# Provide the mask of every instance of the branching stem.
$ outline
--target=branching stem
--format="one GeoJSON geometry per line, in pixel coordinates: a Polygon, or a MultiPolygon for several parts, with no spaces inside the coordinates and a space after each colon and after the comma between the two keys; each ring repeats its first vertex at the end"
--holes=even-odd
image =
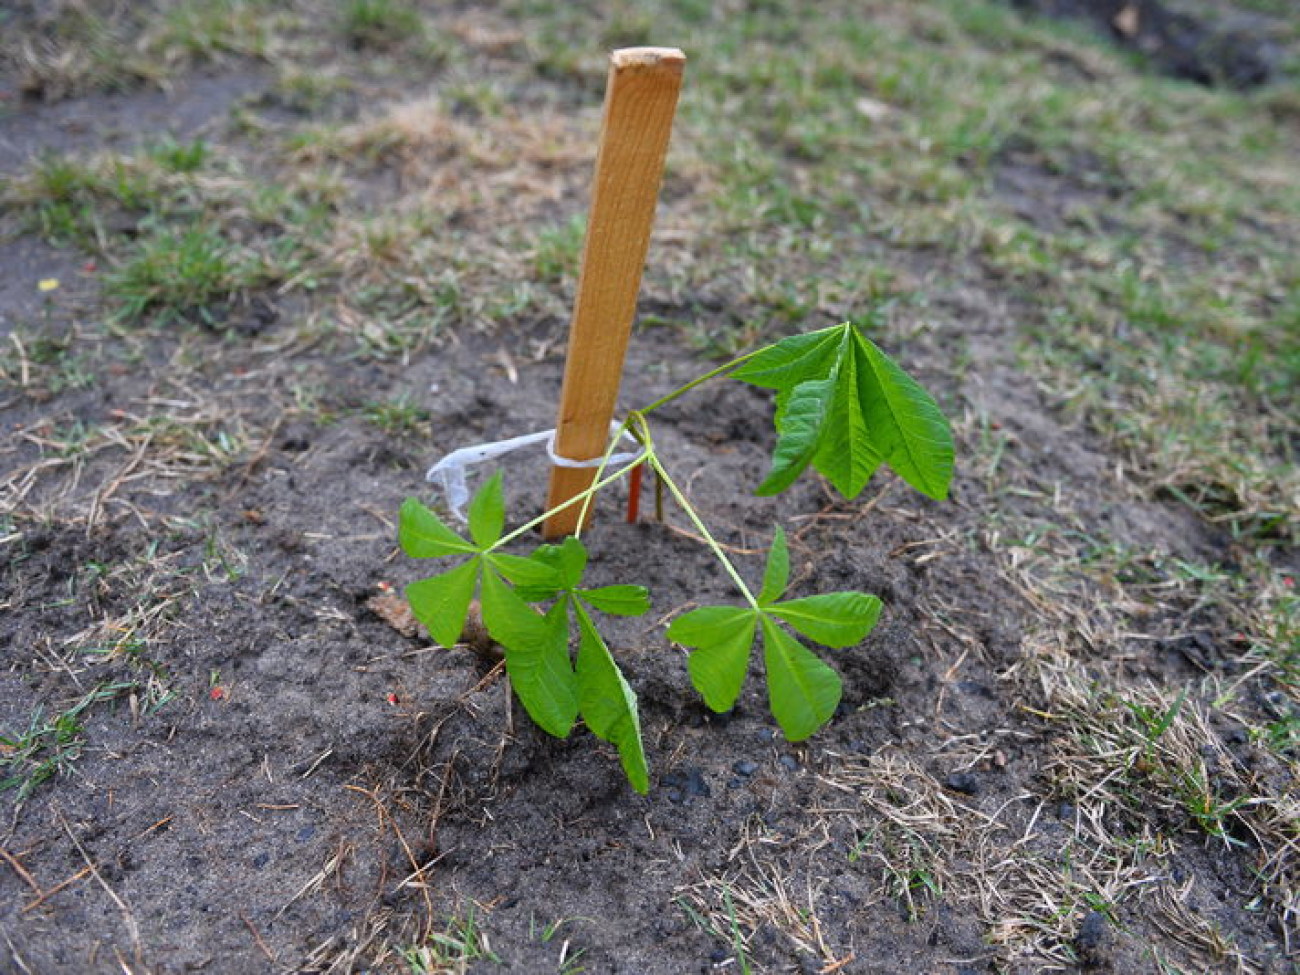
{"type": "MultiPolygon", "coordinates": [[[[656,474],[658,481],[666,487],[691,521],[751,607],[756,610],[760,608],[756,599],[740,574],[707,528],[683,493],[669,475],[652,449],[647,448],[647,454],[645,460],[656,474]]],[[[629,416],[628,425],[635,424],[641,428],[639,434],[634,427],[634,436],[649,438],[645,417],[640,411],[635,411],[629,416]]]]}
{"type": "Polygon", "coordinates": [[[697,387],[713,379],[723,375],[737,368],[761,352],[766,351],[768,347],[763,347],[732,359],[726,363],[700,376],[648,405],[634,412],[642,415],[646,415],[673,401],[697,387]]]}
{"type": "MultiPolygon", "coordinates": [[[[487,551],[491,552],[504,547],[538,526],[555,513],[566,509],[576,504],[585,502],[610,484],[625,476],[638,465],[645,462],[646,458],[637,459],[612,474],[596,480],[587,488],[561,504],[544,512],[501,538],[487,551]]],[[[603,470],[603,466],[598,470],[603,470]]]]}

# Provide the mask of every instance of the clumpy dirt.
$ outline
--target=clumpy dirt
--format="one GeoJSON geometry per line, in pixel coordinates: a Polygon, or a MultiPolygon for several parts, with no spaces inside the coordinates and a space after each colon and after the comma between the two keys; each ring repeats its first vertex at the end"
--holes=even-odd
{"type": "MultiPolygon", "coordinates": [[[[400,954],[438,931],[444,944],[477,944],[471,972],[901,972],[1156,971],[1149,946],[1195,971],[1228,957],[1180,933],[1217,931],[1252,971],[1287,972],[1286,941],[1275,914],[1259,909],[1249,836],[1214,841],[1170,809],[1100,808],[1072,785],[1075,741],[1043,706],[1053,639],[1123,659],[1135,684],[1176,686],[1212,669],[1239,674],[1226,620],[1144,619],[1145,634],[1099,649],[1087,637],[1110,621],[1051,613],[992,547],[1000,524],[1070,515],[1099,537],[1127,539],[1155,557],[1228,562],[1233,540],[1178,505],[1136,495],[1112,476],[1114,459],[1020,376],[1008,350],[1017,310],[983,289],[935,285],[924,331],[913,335],[905,361],[955,417],[983,415],[1004,442],[999,474],[1025,490],[994,493],[979,460],[964,460],[949,503],[925,501],[886,473],[850,502],[809,476],[776,501],[752,496],[772,450],[768,396],[734,383],[707,387],[661,411],[655,427],[662,452],[750,577],[758,576],[774,522],[791,532],[794,592],[863,589],[884,599],[883,622],[861,646],[823,654],[844,676],[845,700],[832,725],[803,745],[785,743],[770,717],[757,671],[732,713],[712,715],[689,688],[683,651],[664,641],[662,622],[695,604],[732,598],[727,579],[679,512],[629,526],[610,499],[589,539],[593,583],[641,582],[653,593],[647,618],[610,621],[608,639],[639,698],[653,788],[641,798],[624,783],[613,751],[580,728],[565,742],[541,734],[512,701],[499,667],[468,649],[441,650],[377,612],[373,598],[418,578],[423,568],[396,552],[394,518],[404,496],[434,500],[422,472],[443,451],[549,427],[561,382],[563,322],[539,318],[490,334],[453,335],[405,363],[339,355],[296,338],[291,301],[241,336],[238,308],[224,333],[190,327],[87,338],[94,287],[74,288],[81,259],[22,235],[1,244],[0,330],[37,322],[50,340],[92,350],[95,382],[54,391],[17,382],[0,395],[11,520],[0,524],[0,728],[10,738],[88,696],[63,768],[25,797],[0,792],[0,970],[27,973],[421,971],[400,954]],[[428,411],[416,432],[385,432],[365,419],[366,404],[400,396],[428,411]],[[168,414],[201,437],[156,454],[140,445],[139,422],[168,414]],[[1096,899],[1047,921],[1037,902],[1066,872],[1096,899]],[[47,444],[78,424],[101,430],[82,453],[52,454],[47,444]],[[947,367],[960,347],[978,364],[958,377],[947,367]],[[35,300],[31,282],[49,276],[67,285],[35,300]]],[[[707,368],[673,328],[642,326],[633,337],[623,403],[644,404],[707,368]]],[[[92,97],[6,116],[5,147],[93,145],[99,127],[69,133],[63,119],[123,118],[116,100],[92,97]]],[[[547,471],[536,453],[507,464],[511,521],[534,516],[547,471]]],[[[1284,770],[1232,728],[1218,729],[1227,758],[1292,789],[1284,770]]],[[[214,117],[257,84],[243,75],[194,81],[214,117]]],[[[1057,220],[1030,177],[1009,171],[1006,185],[1040,221],[1057,220]]],[[[650,295],[663,318],[688,319],[698,309],[689,297],[650,295]]],[[[976,430],[958,422],[963,457],[976,455],[976,430]]],[[[148,112],[161,95],[118,96],[148,112]]]]}
{"type": "MultiPolygon", "coordinates": [[[[654,787],[644,799],[626,787],[612,751],[579,730],[566,742],[546,738],[510,701],[502,675],[469,650],[446,651],[401,634],[367,607],[381,585],[411,582],[420,568],[394,553],[392,517],[405,494],[424,494],[422,467],[443,449],[547,426],[561,375],[558,357],[519,368],[517,383],[490,365],[498,348],[527,349],[527,335],[445,347],[403,369],[326,366],[341,400],[377,383],[420,392],[432,415],[432,438],[393,442],[353,422],[273,424],[255,455],[160,499],[137,498],[125,484],[115,497],[173,526],[162,533],[128,514],[85,526],[28,527],[6,549],[2,725],[21,728],[33,700],[158,668],[176,696],[154,711],[125,698],[87,713],[84,750],[69,772],[10,810],[2,844],[36,883],[9,869],[1,876],[6,957],[17,971],[318,971],[366,969],[381,945],[415,941],[422,917],[475,908],[494,957],[473,970],[556,971],[563,951],[593,972],[725,971],[736,962],[730,932],[692,919],[727,917],[724,892],[753,935],[747,953],[757,971],[851,970],[990,972],[999,954],[957,862],[940,897],[914,885],[915,905],[883,881],[873,837],[901,846],[905,862],[935,829],[983,865],[1017,843],[1051,859],[1076,828],[1074,812],[1044,777],[1054,734],[1021,707],[1014,678],[1031,612],[969,536],[985,498],[965,479],[947,506],[919,499],[885,476],[858,502],[835,501],[811,478],[776,502],[749,497],[771,447],[763,395],[738,385],[700,393],[664,412],[659,437],[705,515],[741,550],[762,550],[775,519],[792,528],[796,592],[862,589],[885,599],[884,622],[862,647],[827,655],[845,677],[845,701],[833,725],[803,746],[779,738],[755,678],[730,715],[711,715],[690,691],[682,653],[664,642],[658,621],[694,603],[729,598],[726,579],[675,514],[668,524],[625,525],[608,509],[591,539],[593,583],[638,580],[654,594],[651,616],[610,627],[611,645],[639,696],[654,787]],[[48,665],[86,624],[156,602],[170,623],[143,663],[113,661],[67,676],[48,665]],[[86,579],[89,564],[140,565],[150,579],[86,579]]],[[[1119,929],[1088,914],[1077,923],[1076,952],[1090,971],[1139,971],[1149,921],[1134,912],[1119,929]]],[[[1249,887],[1248,867],[1228,850],[1211,847],[1153,866],[1145,881],[1162,889],[1249,887]]],[[[626,399],[646,402],[698,368],[667,336],[650,330],[633,341],[626,399]]],[[[1254,957],[1280,971],[1274,933],[1229,900],[1204,904],[1254,957]]],[[[205,381],[241,393],[228,367],[275,375],[274,354],[236,351],[213,339],[205,381]]],[[[532,512],[546,473],[536,456],[509,465],[513,517],[532,512]]],[[[1119,503],[1114,515],[1176,545],[1189,525],[1119,503]]],[[[163,392],[165,378],[132,391],[112,380],[82,410],[163,392]]],[[[1057,464],[1033,446],[1044,425],[1038,410],[1022,430],[1028,465],[1057,464]]],[[[1076,479],[1101,463],[1075,440],[1065,453],[1076,479]]],[[[258,411],[256,392],[237,408],[258,411]]]]}

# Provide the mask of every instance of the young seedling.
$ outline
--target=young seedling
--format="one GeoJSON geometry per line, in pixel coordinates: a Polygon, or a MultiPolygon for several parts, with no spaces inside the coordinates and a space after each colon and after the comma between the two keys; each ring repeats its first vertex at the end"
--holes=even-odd
{"type": "Polygon", "coordinates": [[[563,510],[577,506],[580,527],[597,493],[646,464],[693,523],[740,593],[743,604],[702,606],[679,617],[667,628],[667,638],[692,649],[687,668],[693,685],[714,712],[731,710],[741,693],[755,640],[762,641],[770,709],[788,740],[806,740],[831,718],[841,698],[841,678],[802,641],[840,650],[860,643],[874,627],[882,607],[877,596],[846,591],[785,599],[790,569],[787,539],[780,527],[774,533],[759,591],[752,590],[668,472],[651,436],[650,414],[707,381],[726,377],[775,391],[776,442],[770,471],[757,490],[760,495],[778,495],[811,465],[848,499],[856,497],[883,463],[929,498],[946,498],[953,470],[953,446],[949,425],[931,397],[852,322],[780,341],[728,362],[626,417],[586,489],[506,535],[501,473],[494,474],[475,494],[468,511],[469,539],[462,536],[418,500],[406,499],[400,513],[399,542],[409,557],[461,559],[457,566],[405,588],[413,612],[440,646],[458,643],[476,592],[488,634],[502,646],[513,689],[533,720],[549,734],[566,738],[579,717],[595,735],[617,746],[628,782],[643,794],[650,784],[635,696],[599,632],[598,614],[636,616],[649,609],[649,594],[639,585],[582,586],[588,553],[579,533],[520,557],[503,549],[563,510]],[[643,453],[611,474],[608,461],[625,432],[639,440],[643,453]]]}

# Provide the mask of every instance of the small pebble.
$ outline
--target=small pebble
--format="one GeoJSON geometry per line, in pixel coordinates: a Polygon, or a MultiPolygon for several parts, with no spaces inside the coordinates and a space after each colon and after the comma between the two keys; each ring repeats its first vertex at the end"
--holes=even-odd
{"type": "Polygon", "coordinates": [[[692,767],[687,769],[685,786],[687,795],[691,796],[706,797],[711,796],[711,791],[704,778],[701,769],[692,767]]]}
{"type": "Polygon", "coordinates": [[[944,785],[951,790],[968,795],[976,795],[980,790],[980,784],[977,776],[969,772],[953,772],[944,781],[944,785]]]}
{"type": "Polygon", "coordinates": [[[755,773],[758,769],[758,764],[752,761],[746,760],[741,760],[734,763],[731,770],[737,775],[742,776],[749,776],[755,773]]]}
{"type": "Polygon", "coordinates": [[[253,857],[251,864],[256,869],[262,869],[270,860],[270,854],[266,852],[262,852],[253,857]]]}
{"type": "Polygon", "coordinates": [[[1084,964],[1093,967],[1100,967],[1105,960],[1107,950],[1113,938],[1105,915],[1093,909],[1084,917],[1074,941],[1074,946],[1084,964]]]}
{"type": "Polygon", "coordinates": [[[790,770],[795,771],[799,770],[799,762],[791,756],[786,755],[779,758],[779,764],[790,770]]]}
{"type": "Polygon", "coordinates": [[[661,781],[666,790],[665,794],[669,800],[675,803],[681,803],[688,797],[709,797],[711,792],[700,768],[691,766],[680,771],[666,774],[661,781]]]}

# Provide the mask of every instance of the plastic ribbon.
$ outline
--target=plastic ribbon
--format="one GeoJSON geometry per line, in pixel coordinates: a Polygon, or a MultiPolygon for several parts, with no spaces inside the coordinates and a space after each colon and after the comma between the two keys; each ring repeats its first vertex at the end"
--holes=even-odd
{"type": "MultiPolygon", "coordinates": [[[[550,460],[554,466],[579,469],[599,467],[603,464],[619,464],[635,462],[644,456],[645,450],[640,445],[636,451],[617,453],[606,459],[602,456],[586,460],[575,460],[559,456],[555,450],[555,428],[507,439],[460,448],[444,456],[427,471],[426,480],[442,489],[446,496],[448,508],[454,516],[462,522],[467,520],[463,510],[469,498],[466,472],[467,468],[535,444],[544,443],[550,460]]],[[[634,442],[638,442],[625,430],[622,437],[634,442]]],[[[611,423],[611,433],[619,428],[617,423],[611,423]]]]}

